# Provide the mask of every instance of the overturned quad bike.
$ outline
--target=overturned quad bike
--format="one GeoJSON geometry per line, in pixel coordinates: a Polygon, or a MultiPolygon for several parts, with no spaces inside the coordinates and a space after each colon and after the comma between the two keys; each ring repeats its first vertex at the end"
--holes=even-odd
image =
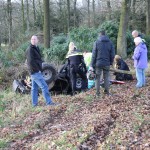
{"type": "MultiPolygon", "coordinates": [[[[48,85],[49,89],[50,90],[52,94],[72,94],[71,82],[70,81],[69,68],[68,64],[63,64],[59,71],[55,68],[53,64],[45,63],[43,63],[42,66],[42,73],[45,80],[48,85]]],[[[19,79],[15,79],[13,82],[13,89],[16,93],[20,93],[25,94],[30,93],[31,89],[31,81],[29,77],[29,74],[25,74],[27,75],[22,75],[19,79]]],[[[77,91],[81,91],[82,89],[83,82],[87,82],[78,75],[77,74],[76,83],[76,87],[77,91]]]]}

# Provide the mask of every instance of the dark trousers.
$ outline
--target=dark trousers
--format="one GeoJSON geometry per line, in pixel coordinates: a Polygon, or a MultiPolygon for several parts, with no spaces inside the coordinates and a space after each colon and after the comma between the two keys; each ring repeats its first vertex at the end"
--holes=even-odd
{"type": "Polygon", "coordinates": [[[70,68],[70,81],[71,79],[72,92],[78,91],[82,90],[87,89],[87,83],[88,85],[87,78],[86,74],[78,70],[78,67],[74,66],[70,68]],[[82,81],[77,81],[77,77],[78,79],[80,77],[82,81]],[[81,82],[81,87],[80,85],[81,82]]]}
{"type": "Polygon", "coordinates": [[[99,95],[100,93],[100,79],[103,72],[104,84],[104,91],[105,93],[109,93],[109,72],[110,66],[100,66],[102,67],[97,67],[96,70],[96,85],[95,83],[96,90],[96,94],[99,95]]]}

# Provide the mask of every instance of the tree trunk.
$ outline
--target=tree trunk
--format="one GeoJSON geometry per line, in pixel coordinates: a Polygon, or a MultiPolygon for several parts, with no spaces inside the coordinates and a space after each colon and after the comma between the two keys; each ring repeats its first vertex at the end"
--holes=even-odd
{"type": "MultiPolygon", "coordinates": [[[[126,74],[136,75],[136,71],[134,70],[129,71],[117,69],[111,68],[109,70],[112,72],[114,72],[126,74]]],[[[148,68],[145,73],[145,74],[148,78],[150,75],[150,70],[148,68]]]]}
{"type": "Polygon", "coordinates": [[[107,21],[111,20],[111,7],[110,0],[107,0],[107,6],[108,12],[106,16],[106,20],[109,20],[107,21]]]}
{"type": "Polygon", "coordinates": [[[74,27],[76,27],[76,4],[77,0],[74,0],[74,27]]]}
{"type": "Polygon", "coordinates": [[[93,25],[95,28],[95,0],[93,0],[92,4],[93,10],[93,25]]]}
{"type": "Polygon", "coordinates": [[[130,30],[135,30],[135,24],[133,24],[137,21],[136,20],[135,17],[136,19],[135,14],[136,16],[135,11],[136,9],[135,8],[136,0],[131,0],[131,11],[130,24],[130,30]]]}
{"type": "Polygon", "coordinates": [[[135,8],[136,0],[131,0],[131,11],[135,13],[135,8]]]}
{"type": "Polygon", "coordinates": [[[35,5],[35,0],[33,0],[33,12],[34,20],[34,24],[36,22],[36,18],[35,5]]]}
{"type": "Polygon", "coordinates": [[[1,49],[1,42],[2,44],[1,32],[0,33],[0,51],[1,49]]]}
{"type": "Polygon", "coordinates": [[[27,23],[27,33],[29,33],[29,27],[30,29],[29,25],[30,27],[29,14],[29,4],[28,0],[26,0],[27,13],[27,21],[26,19],[27,23]]]}
{"type": "Polygon", "coordinates": [[[21,4],[22,16],[22,27],[23,33],[25,33],[26,27],[25,21],[24,8],[24,0],[21,0],[21,4]]]}
{"type": "Polygon", "coordinates": [[[41,0],[38,0],[39,7],[40,17],[41,24],[40,29],[43,30],[43,23],[44,25],[43,20],[44,22],[43,13],[43,5],[41,4],[41,0]]]}
{"type": "Polygon", "coordinates": [[[50,13],[49,6],[49,0],[44,0],[44,47],[46,48],[50,48],[50,20],[49,17],[50,19],[49,11],[50,13]]]}
{"type": "Polygon", "coordinates": [[[147,5],[146,12],[146,34],[149,35],[150,35],[150,0],[146,0],[146,5],[147,3],[146,7],[147,5]]]}
{"type": "Polygon", "coordinates": [[[86,1],[88,2],[88,27],[90,27],[90,0],[86,1]]]}
{"type": "Polygon", "coordinates": [[[122,58],[126,58],[127,56],[127,48],[126,33],[128,25],[129,15],[129,6],[128,6],[130,2],[130,0],[123,0],[122,4],[121,13],[120,22],[118,35],[117,40],[117,54],[121,56],[122,58]]]}
{"type": "Polygon", "coordinates": [[[12,7],[11,0],[7,0],[7,7],[8,21],[9,28],[8,31],[8,37],[9,41],[8,39],[9,44],[8,42],[9,46],[10,47],[11,47],[12,41],[12,7]]]}
{"type": "Polygon", "coordinates": [[[117,69],[111,68],[109,70],[113,72],[126,74],[130,74],[134,75],[135,74],[135,70],[129,71],[117,69]]]}
{"type": "Polygon", "coordinates": [[[70,31],[70,0],[67,0],[67,6],[68,18],[67,20],[68,32],[70,31]]]}

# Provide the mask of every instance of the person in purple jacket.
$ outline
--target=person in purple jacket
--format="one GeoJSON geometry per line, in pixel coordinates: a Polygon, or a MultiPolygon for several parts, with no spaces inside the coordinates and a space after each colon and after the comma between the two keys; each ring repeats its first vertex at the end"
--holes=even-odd
{"type": "Polygon", "coordinates": [[[147,53],[147,48],[145,43],[143,43],[141,38],[140,37],[136,37],[134,40],[136,46],[134,52],[133,57],[132,57],[134,60],[134,66],[136,70],[136,75],[137,81],[136,88],[140,88],[144,86],[145,86],[146,82],[145,77],[145,70],[148,66],[147,53]]]}

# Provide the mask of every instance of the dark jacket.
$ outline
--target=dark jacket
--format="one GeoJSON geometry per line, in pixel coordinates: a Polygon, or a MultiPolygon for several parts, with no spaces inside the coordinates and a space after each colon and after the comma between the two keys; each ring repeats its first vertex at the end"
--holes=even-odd
{"type": "Polygon", "coordinates": [[[122,60],[124,59],[120,59],[120,61],[119,59],[117,63],[118,69],[123,70],[129,71],[129,68],[125,61],[122,60]]]}
{"type": "Polygon", "coordinates": [[[85,66],[84,58],[80,50],[76,49],[72,52],[73,53],[68,54],[67,59],[68,57],[68,62],[70,69],[72,68],[74,72],[82,74],[86,74],[87,73],[86,64],[85,66]]]}
{"type": "Polygon", "coordinates": [[[43,60],[42,62],[42,57],[40,53],[39,47],[35,47],[37,46],[31,44],[28,48],[26,52],[27,63],[30,74],[33,74],[37,72],[42,71],[42,64],[43,60]]]}
{"type": "Polygon", "coordinates": [[[100,36],[98,40],[94,43],[94,45],[92,53],[92,62],[91,64],[93,68],[103,66],[108,66],[112,65],[114,59],[115,53],[115,51],[112,43],[106,35],[101,35],[103,36],[100,36]]]}
{"type": "Polygon", "coordinates": [[[67,59],[68,57],[68,62],[70,66],[74,66],[77,67],[81,64],[85,66],[85,64],[83,56],[80,50],[76,49],[72,52],[73,53],[68,54],[67,59]]]}
{"type": "MultiPolygon", "coordinates": [[[[133,79],[132,75],[128,74],[118,73],[114,73],[115,76],[116,74],[116,80],[124,81],[125,80],[133,80],[133,79]]],[[[124,59],[120,59],[120,61],[119,59],[116,65],[118,66],[117,69],[121,70],[130,71],[129,67],[128,66],[125,61],[122,60],[124,59]]]]}

